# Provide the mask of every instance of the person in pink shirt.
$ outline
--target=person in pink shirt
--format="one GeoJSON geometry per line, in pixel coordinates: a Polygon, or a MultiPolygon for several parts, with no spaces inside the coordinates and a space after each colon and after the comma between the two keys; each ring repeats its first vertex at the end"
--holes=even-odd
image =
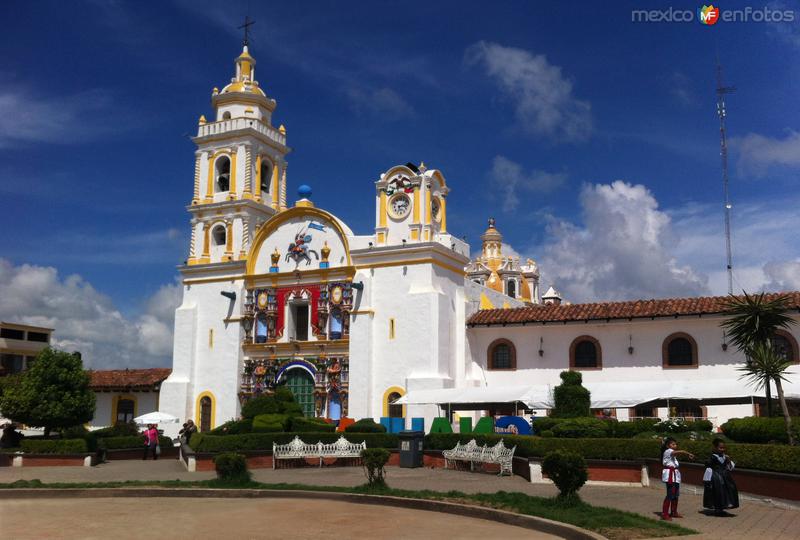
{"type": "Polygon", "coordinates": [[[149,424],[147,428],[144,432],[144,439],[145,447],[143,460],[147,460],[148,453],[152,453],[153,459],[154,460],[158,459],[157,446],[158,448],[158,431],[156,428],[155,424],[149,424]]]}

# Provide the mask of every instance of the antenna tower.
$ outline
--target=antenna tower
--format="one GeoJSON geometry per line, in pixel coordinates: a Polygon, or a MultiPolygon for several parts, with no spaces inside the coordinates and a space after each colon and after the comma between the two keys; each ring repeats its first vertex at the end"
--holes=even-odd
{"type": "Polygon", "coordinates": [[[717,79],[717,86],[716,90],[717,98],[717,112],[720,124],[720,152],[722,164],[722,168],[724,199],[724,216],[726,251],[726,263],[728,283],[728,295],[733,294],[733,273],[731,239],[731,232],[730,215],[732,206],[730,202],[729,191],[728,160],[725,119],[726,119],[726,110],[724,98],[725,94],[729,94],[735,92],[735,87],[731,86],[727,87],[723,86],[722,77],[722,68],[717,58],[717,67],[716,71],[717,79]]]}

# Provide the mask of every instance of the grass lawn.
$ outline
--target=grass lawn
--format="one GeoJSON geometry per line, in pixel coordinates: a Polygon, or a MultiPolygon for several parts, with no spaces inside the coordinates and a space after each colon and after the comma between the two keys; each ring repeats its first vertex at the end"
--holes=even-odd
{"type": "Polygon", "coordinates": [[[633,513],[610,508],[593,506],[581,501],[567,504],[557,498],[536,497],[521,493],[500,491],[495,493],[467,494],[456,491],[445,492],[404,490],[364,485],[356,487],[318,486],[299,484],[271,484],[249,481],[234,484],[214,479],[202,481],[138,481],[87,483],[55,483],[45,484],[38,480],[19,480],[12,483],[0,484],[0,489],[30,488],[114,488],[149,486],[162,487],[243,489],[302,490],[368,494],[435,500],[483,506],[539,517],[570,524],[597,532],[613,540],[623,540],[697,534],[693,530],[633,513]]]}

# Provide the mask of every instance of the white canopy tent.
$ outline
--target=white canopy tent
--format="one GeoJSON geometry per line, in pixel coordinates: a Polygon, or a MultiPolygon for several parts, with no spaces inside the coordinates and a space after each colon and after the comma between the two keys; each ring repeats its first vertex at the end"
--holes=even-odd
{"type": "MultiPolygon", "coordinates": [[[[764,392],[755,389],[745,381],[737,379],[715,379],[717,380],[674,381],[584,382],[584,386],[591,392],[591,408],[624,408],[657,401],[682,400],[688,399],[701,401],[744,400],[763,397],[764,392]]],[[[530,409],[541,409],[552,408],[552,385],[531,385],[527,386],[488,386],[442,389],[412,390],[393,403],[398,404],[435,404],[456,409],[473,409],[488,408],[493,404],[512,404],[519,403],[530,409]]],[[[800,399],[800,383],[783,383],[786,399],[800,399]]],[[[774,383],[771,389],[775,395],[774,383]]]]}

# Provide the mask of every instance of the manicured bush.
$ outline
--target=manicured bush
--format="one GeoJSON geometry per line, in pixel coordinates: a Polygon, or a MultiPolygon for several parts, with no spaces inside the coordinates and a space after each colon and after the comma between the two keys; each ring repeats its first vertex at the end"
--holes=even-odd
{"type": "MultiPolygon", "coordinates": [[[[724,434],[731,439],[737,442],[752,443],[766,443],[773,442],[788,443],[788,438],[786,432],[784,420],[782,417],[747,417],[731,419],[722,425],[721,429],[724,434]]],[[[792,425],[795,432],[795,439],[800,438],[800,418],[794,417],[792,420],[792,425]]]]}
{"type": "Polygon", "coordinates": [[[563,419],[550,416],[546,416],[542,417],[536,417],[532,424],[532,428],[535,434],[537,434],[543,431],[550,430],[557,424],[563,420],[563,419]]]}
{"type": "Polygon", "coordinates": [[[350,433],[385,433],[386,429],[383,425],[376,423],[372,418],[365,418],[358,421],[345,428],[345,432],[350,433]]]}
{"type": "Polygon", "coordinates": [[[383,448],[367,448],[361,452],[363,464],[367,478],[368,485],[373,486],[385,486],[385,466],[390,456],[390,452],[383,448]]]}
{"type": "Polygon", "coordinates": [[[611,436],[611,426],[609,422],[596,418],[591,417],[587,418],[573,418],[562,421],[553,426],[552,431],[555,437],[576,438],[603,438],[611,436]]]}
{"type": "Polygon", "coordinates": [[[580,454],[573,452],[554,451],[546,455],[542,463],[542,472],[548,476],[554,483],[559,490],[559,498],[570,500],[577,498],[577,493],[588,479],[588,468],[585,459],[580,454]]]}
{"type": "Polygon", "coordinates": [[[258,415],[267,414],[277,414],[281,412],[282,407],[279,401],[272,395],[262,395],[257,397],[249,399],[242,407],[241,414],[242,417],[251,419],[258,415]]]}
{"type": "Polygon", "coordinates": [[[261,414],[252,419],[252,427],[251,432],[254,433],[277,432],[284,432],[288,431],[289,421],[289,416],[282,414],[261,414]]]}
{"type": "MultiPolygon", "coordinates": [[[[315,432],[317,433],[255,433],[236,435],[212,435],[205,433],[196,433],[191,437],[190,446],[195,452],[258,451],[272,451],[272,443],[285,444],[291,441],[295,436],[299,436],[304,442],[313,443],[320,441],[324,443],[333,443],[343,434],[315,432]]],[[[345,437],[348,441],[357,443],[366,442],[368,448],[390,448],[394,449],[398,447],[398,437],[394,434],[382,433],[378,434],[368,433],[345,433],[345,437]]]]}
{"type": "Polygon", "coordinates": [[[574,371],[563,371],[560,375],[562,383],[554,388],[553,392],[554,402],[554,408],[552,411],[552,416],[558,418],[564,418],[587,417],[591,416],[590,405],[590,393],[586,388],[582,386],[582,373],[574,371]]]}
{"type": "Polygon", "coordinates": [[[23,439],[20,445],[23,452],[28,453],[51,454],[81,454],[88,453],[87,441],[83,439],[23,439]]]}
{"type": "Polygon", "coordinates": [[[550,438],[555,436],[553,431],[548,429],[548,430],[541,431],[540,436],[543,437],[550,438]]]}
{"type": "MultiPolygon", "coordinates": [[[[97,448],[106,450],[125,449],[135,449],[144,448],[144,437],[141,435],[136,435],[132,436],[110,437],[97,438],[97,448]]],[[[162,450],[173,446],[173,441],[169,437],[159,436],[159,444],[162,450]]]]}
{"type": "Polygon", "coordinates": [[[251,477],[247,467],[246,456],[236,453],[222,453],[214,457],[215,469],[219,480],[228,483],[245,483],[250,481],[251,477]]]}
{"type": "Polygon", "coordinates": [[[126,423],[119,422],[113,426],[89,432],[96,438],[111,437],[116,437],[138,435],[140,434],[140,429],[134,422],[126,423]]]}
{"type": "MultiPolygon", "coordinates": [[[[495,445],[502,437],[507,445],[517,445],[515,456],[526,457],[542,457],[548,453],[557,450],[575,452],[587,459],[618,460],[640,461],[644,459],[660,460],[660,439],[576,439],[515,436],[454,434],[430,434],[425,437],[425,448],[430,449],[451,449],[459,442],[465,443],[474,438],[480,444],[495,445]]],[[[727,447],[728,453],[736,464],[737,468],[800,474],[800,447],[783,445],[747,444],[729,443],[727,447]]],[[[679,443],[679,448],[695,454],[695,463],[705,463],[711,452],[711,441],[698,441],[684,440],[679,443]]],[[[682,463],[691,461],[683,458],[682,463]]]]}
{"type": "Polygon", "coordinates": [[[306,433],[317,432],[335,432],[336,426],[333,424],[327,422],[321,418],[307,418],[300,417],[296,418],[292,418],[291,421],[290,431],[295,432],[302,432],[306,433]]]}
{"type": "Polygon", "coordinates": [[[208,432],[209,434],[216,435],[234,435],[252,432],[253,420],[252,418],[246,418],[239,420],[232,420],[227,422],[208,432]]]}
{"type": "Polygon", "coordinates": [[[613,429],[613,436],[616,438],[628,438],[633,437],[641,433],[654,433],[653,426],[660,422],[656,419],[639,419],[637,420],[616,422],[612,425],[613,429]]]}

